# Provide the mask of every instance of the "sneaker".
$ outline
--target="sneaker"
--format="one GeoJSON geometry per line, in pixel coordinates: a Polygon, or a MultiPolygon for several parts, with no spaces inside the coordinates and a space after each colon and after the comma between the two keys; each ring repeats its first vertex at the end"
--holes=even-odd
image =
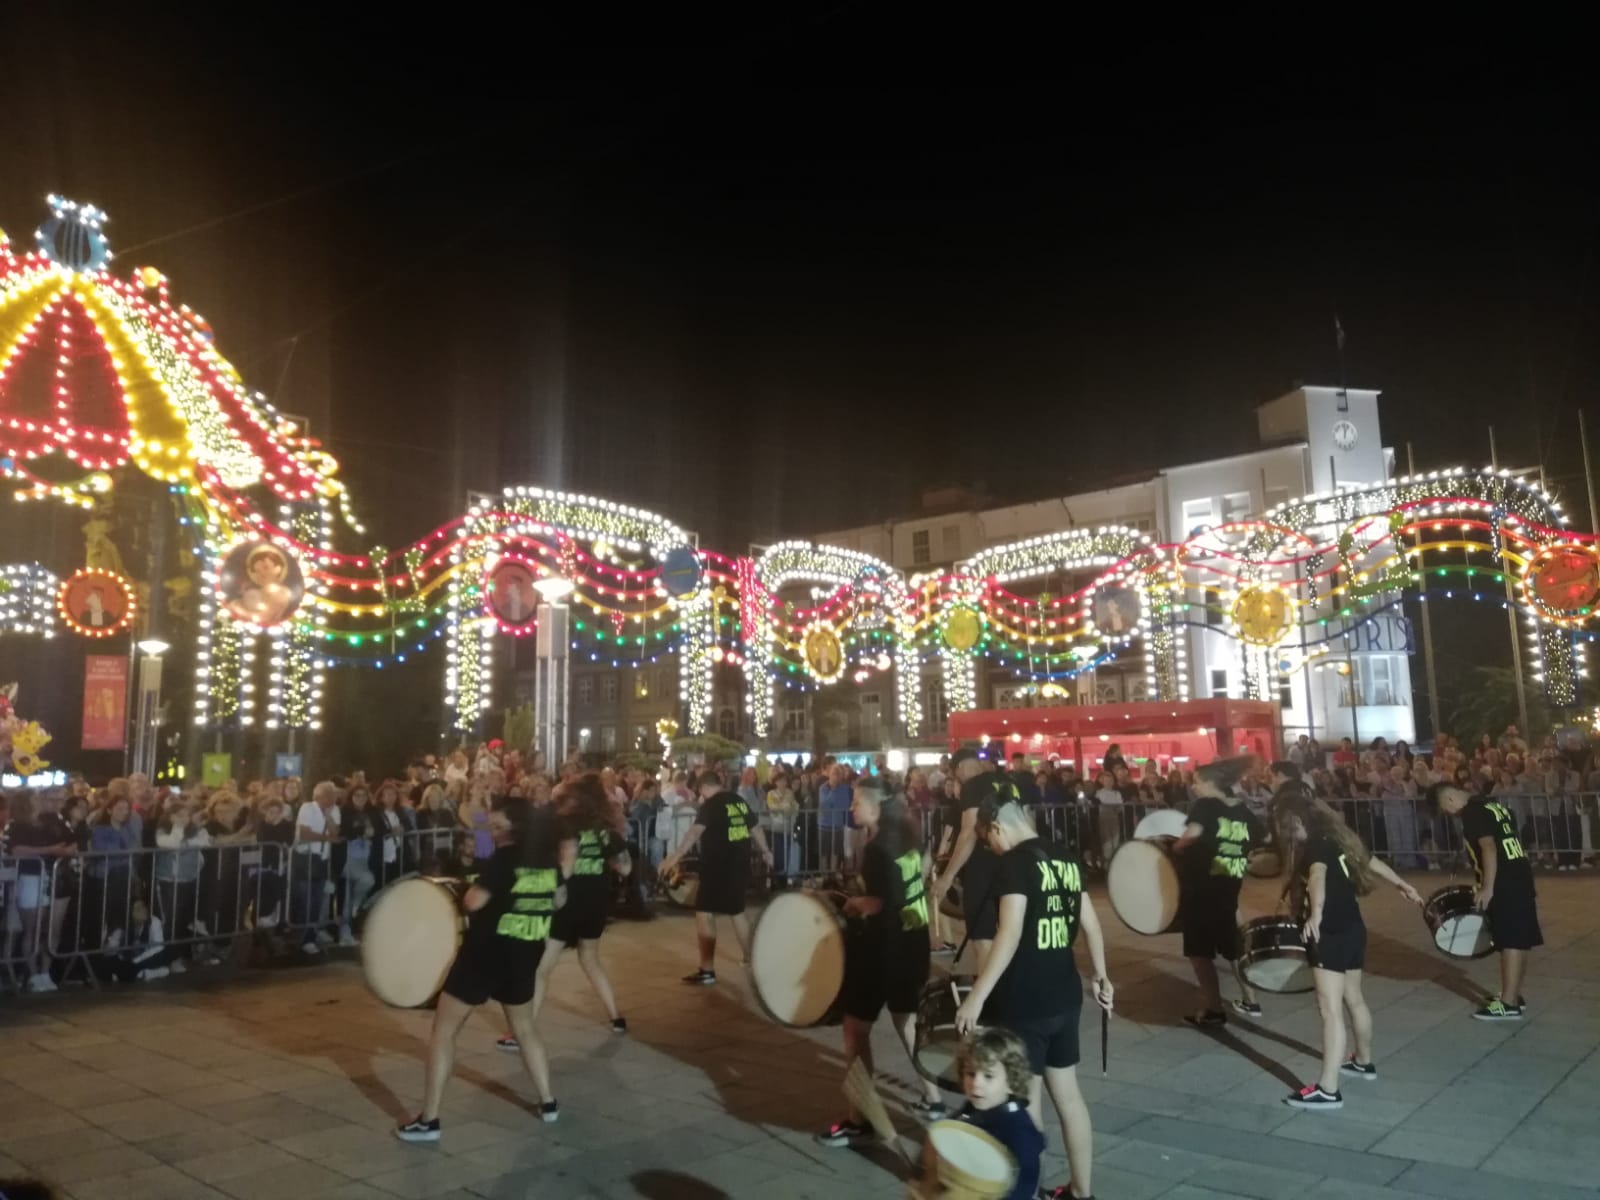
{"type": "Polygon", "coordinates": [[[1069,1183],[1055,1188],[1041,1187],[1037,1194],[1039,1200],[1094,1200],[1093,1196],[1077,1197],[1072,1191],[1069,1183]]]}
{"type": "Polygon", "coordinates": [[[496,1048],[509,1053],[520,1053],[520,1043],[515,1036],[507,1035],[496,1040],[496,1048]]]}
{"type": "Polygon", "coordinates": [[[1475,1019],[1487,1021],[1518,1020],[1522,1019],[1524,1011],[1522,1004],[1510,1005],[1506,1004],[1500,999],[1496,998],[1491,1000],[1485,1005],[1472,1014],[1475,1019]]]}
{"type": "Polygon", "coordinates": [[[1237,1014],[1253,1017],[1262,1017],[1263,1009],[1259,1003],[1251,1001],[1236,1000],[1231,1002],[1231,1007],[1237,1014]]]}
{"type": "Polygon", "coordinates": [[[28,985],[29,991],[42,993],[53,992],[59,990],[49,973],[39,973],[30,977],[28,985]]]}
{"type": "Polygon", "coordinates": [[[1312,1084],[1302,1088],[1286,1097],[1284,1102],[1291,1107],[1302,1109],[1331,1111],[1341,1109],[1343,1105],[1342,1094],[1338,1092],[1329,1093],[1323,1090],[1319,1084],[1312,1084]]]}
{"type": "Polygon", "coordinates": [[[280,919],[278,914],[275,912],[258,918],[255,923],[256,928],[265,930],[276,928],[280,919]]]}
{"type": "Polygon", "coordinates": [[[145,981],[162,979],[168,977],[170,970],[166,967],[158,967],[154,968],[150,968],[139,971],[136,977],[139,981],[145,981]]]}
{"type": "Polygon", "coordinates": [[[815,1135],[814,1140],[820,1145],[831,1148],[839,1148],[870,1139],[874,1134],[868,1125],[847,1121],[841,1121],[833,1124],[823,1131],[815,1135]]]}
{"type": "Polygon", "coordinates": [[[911,1103],[910,1108],[912,1113],[924,1121],[929,1123],[943,1119],[947,1116],[947,1110],[942,1101],[928,1101],[919,1099],[911,1103]]]}
{"type": "Polygon", "coordinates": [[[202,966],[212,967],[221,965],[222,961],[221,957],[214,952],[205,956],[202,960],[202,966]]]}
{"type": "Polygon", "coordinates": [[[953,943],[944,942],[932,948],[931,954],[941,956],[954,954],[957,948],[953,943]]]}
{"type": "Polygon", "coordinates": [[[1374,1082],[1378,1076],[1375,1065],[1371,1063],[1360,1063],[1353,1057],[1341,1065],[1340,1070],[1342,1074],[1374,1082]]]}
{"type": "Polygon", "coordinates": [[[180,975],[186,973],[188,969],[186,961],[182,959],[175,959],[170,965],[170,972],[174,975],[180,975]]]}
{"type": "Polygon", "coordinates": [[[334,938],[327,930],[318,930],[316,933],[316,941],[322,945],[330,945],[334,944],[334,938]]]}
{"type": "Polygon", "coordinates": [[[337,944],[341,947],[351,948],[359,946],[360,942],[352,933],[347,931],[341,934],[337,944]]]}
{"type": "Polygon", "coordinates": [[[436,1118],[430,1121],[424,1121],[420,1115],[412,1120],[398,1127],[395,1132],[396,1137],[403,1141],[414,1143],[437,1142],[441,1139],[441,1129],[440,1120],[436,1118]]]}
{"type": "Polygon", "coordinates": [[[316,956],[321,954],[321,946],[315,941],[311,941],[302,944],[301,949],[304,954],[312,956],[316,956]]]}
{"type": "Polygon", "coordinates": [[[691,974],[683,977],[682,981],[687,984],[702,985],[713,985],[717,982],[715,971],[699,969],[691,974]]]}
{"type": "Polygon", "coordinates": [[[545,1123],[554,1123],[558,1121],[560,1113],[558,1101],[552,1099],[542,1103],[540,1107],[541,1120],[545,1123]]]}
{"type": "Polygon", "coordinates": [[[1207,1010],[1197,1014],[1186,1014],[1183,1019],[1186,1024],[1196,1028],[1212,1028],[1224,1026],[1227,1020],[1225,1013],[1220,1011],[1207,1010]]]}
{"type": "Polygon", "coordinates": [[[611,1021],[611,1029],[613,1033],[621,1035],[627,1033],[627,1023],[625,1018],[620,1017],[611,1021]]]}

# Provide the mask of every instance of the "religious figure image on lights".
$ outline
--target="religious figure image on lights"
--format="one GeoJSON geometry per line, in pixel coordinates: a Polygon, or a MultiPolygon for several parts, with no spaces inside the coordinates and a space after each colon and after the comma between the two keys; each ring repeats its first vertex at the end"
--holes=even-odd
{"type": "Polygon", "coordinates": [[[224,607],[236,620],[263,627],[268,627],[281,623],[297,609],[304,595],[304,579],[296,558],[279,546],[267,541],[248,541],[235,546],[223,559],[220,572],[219,590],[224,607]]]}
{"type": "Polygon", "coordinates": [[[843,668],[843,651],[837,636],[830,629],[814,628],[804,638],[804,652],[806,661],[811,670],[819,679],[827,681],[837,676],[843,668]]]}
{"type": "Polygon", "coordinates": [[[63,582],[57,598],[59,611],[65,624],[79,634],[94,637],[108,636],[119,631],[127,625],[133,605],[132,591],[127,581],[119,576],[103,570],[83,570],[63,582]]]}
{"type": "Polygon", "coordinates": [[[1099,589],[1093,598],[1093,621],[1097,630],[1104,636],[1119,637],[1133,633],[1141,614],[1141,606],[1139,594],[1134,588],[1112,584],[1099,589]]]}
{"type": "Polygon", "coordinates": [[[535,619],[540,598],[535,586],[535,574],[527,564],[517,560],[502,560],[489,573],[485,586],[488,609],[504,625],[514,627],[526,626],[535,619]]]}

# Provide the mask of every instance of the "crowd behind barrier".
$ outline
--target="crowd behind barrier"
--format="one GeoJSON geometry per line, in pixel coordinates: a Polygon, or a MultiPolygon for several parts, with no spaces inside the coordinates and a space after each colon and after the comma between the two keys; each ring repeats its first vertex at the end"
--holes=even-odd
{"type": "MultiPolygon", "coordinates": [[[[288,955],[317,955],[329,943],[356,944],[362,912],[391,882],[411,874],[469,875],[493,850],[487,819],[495,796],[514,793],[545,804],[561,780],[593,767],[573,756],[554,773],[492,743],[439,760],[418,758],[401,778],[370,785],[359,772],[319,783],[306,795],[294,779],[182,792],[158,788],[136,775],[95,791],[76,778],[66,789],[0,795],[0,988],[51,991],[64,982],[99,983],[155,978],[235,954],[266,962],[288,955]]],[[[1436,817],[1424,795],[1433,782],[1449,780],[1507,807],[1536,866],[1569,871],[1593,865],[1600,800],[1600,759],[1589,746],[1556,750],[1553,739],[1531,753],[1512,728],[1495,744],[1486,735],[1470,755],[1445,736],[1428,756],[1377,741],[1359,752],[1347,740],[1330,754],[1303,736],[1285,757],[1376,853],[1401,870],[1454,869],[1468,865],[1455,823],[1436,817]]],[[[1129,763],[1112,743],[1082,781],[1069,763],[1032,763],[1014,754],[1009,774],[1044,834],[1072,849],[1091,871],[1101,870],[1149,813],[1187,808],[1190,775],[1176,764],[1129,763]]],[[[772,870],[757,877],[760,889],[848,879],[863,847],[849,814],[854,774],[825,758],[815,768],[774,765],[763,780],[752,767],[724,781],[753,811],[773,853],[772,870]]],[[[646,896],[665,892],[656,870],[693,825],[699,772],[601,769],[600,778],[625,828],[638,869],[618,890],[619,907],[643,916],[646,896]]],[[[960,824],[958,787],[947,763],[895,775],[881,757],[872,774],[908,806],[935,861],[947,854],[960,824]]],[[[1264,813],[1270,776],[1264,765],[1243,783],[1245,803],[1264,813]]]]}

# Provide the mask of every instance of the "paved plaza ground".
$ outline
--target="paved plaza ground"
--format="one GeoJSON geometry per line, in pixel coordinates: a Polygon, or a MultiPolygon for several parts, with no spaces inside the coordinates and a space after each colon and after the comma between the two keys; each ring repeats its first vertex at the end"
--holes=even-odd
{"type": "MultiPolygon", "coordinates": [[[[675,912],[648,923],[613,923],[603,945],[631,1030],[625,1038],[610,1034],[570,953],[545,1016],[562,1119],[547,1127],[528,1112],[530,1090],[517,1059],[493,1048],[499,1026],[487,1009],[465,1031],[438,1146],[401,1145],[389,1130],[418,1107],[428,1013],[387,1010],[367,994],[353,959],[279,970],[206,973],[98,993],[0,999],[0,1174],[41,1174],[78,1200],[465,1197],[758,1197],[829,1200],[902,1196],[901,1168],[889,1150],[822,1150],[810,1135],[841,1112],[839,1030],[786,1031],[760,1016],[728,944],[717,988],[689,988],[677,980],[693,963],[692,922],[675,912]]],[[[1099,1074],[1099,1020],[1085,1015],[1083,1080],[1096,1127],[1094,1193],[1107,1200],[1306,1197],[1357,1200],[1427,1196],[1481,1200],[1592,1195],[1600,1180],[1600,878],[1562,876],[1539,881],[1546,947],[1532,959],[1529,1020],[1512,1026],[1470,1020],[1472,989],[1494,983],[1495,960],[1462,964],[1431,952],[1421,917],[1387,890],[1364,903],[1370,932],[1368,992],[1376,1017],[1379,1082],[1348,1084],[1343,1112],[1298,1114],[1279,1103],[1291,1085],[1313,1076],[1318,1025],[1311,996],[1268,998],[1266,1017],[1205,1035],[1179,1023],[1194,996],[1176,937],[1136,938],[1102,908],[1119,996],[1107,1077],[1099,1074]]],[[[909,1097],[908,1069],[884,1027],[879,1040],[893,1100],[909,1097]]],[[[1045,1180],[1065,1178],[1052,1112],[1045,1180]]],[[[1246,915],[1268,910],[1272,886],[1251,881],[1246,915]]],[[[906,1147],[915,1153],[918,1124],[897,1112],[906,1147]]],[[[1417,878],[1424,892],[1444,878],[1417,878]]]]}

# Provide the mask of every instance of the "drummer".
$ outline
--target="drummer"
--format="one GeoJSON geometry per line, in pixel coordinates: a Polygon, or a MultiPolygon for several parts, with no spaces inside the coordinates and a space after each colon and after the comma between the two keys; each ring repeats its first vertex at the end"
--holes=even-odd
{"type": "Polygon", "coordinates": [[[441,1136],[440,1110],[445,1086],[452,1072],[456,1038],[475,1007],[494,999],[501,1004],[539,1098],[540,1116],[546,1123],[558,1120],[559,1107],[552,1093],[546,1051],[535,1030],[533,1004],[536,975],[558,904],[558,886],[571,871],[576,854],[576,842],[564,836],[552,813],[535,813],[527,799],[508,796],[490,816],[489,825],[498,845],[462,901],[469,915],[467,931],[438,998],[429,1046],[424,1103],[421,1113],[395,1130],[398,1137],[407,1142],[437,1142],[441,1136]]]}
{"type": "MultiPolygon", "coordinates": [[[[1202,996],[1199,1011],[1184,1016],[1185,1022],[1196,1027],[1218,1027],[1227,1023],[1214,961],[1219,956],[1232,964],[1238,957],[1238,900],[1248,865],[1247,849],[1264,841],[1263,825],[1232,790],[1256,760],[1244,757],[1210,763],[1197,769],[1191,791],[1193,796],[1184,833],[1172,846],[1178,861],[1183,952],[1191,964],[1202,996]]],[[[1239,1014],[1259,1016],[1262,1011],[1252,988],[1240,977],[1241,998],[1231,1004],[1239,1014]]]]}
{"type": "Polygon", "coordinates": [[[932,900],[936,905],[941,902],[958,875],[963,885],[962,898],[966,932],[981,970],[992,945],[997,925],[997,910],[994,892],[995,857],[975,831],[979,805],[998,786],[1003,786],[1016,796],[1015,786],[994,775],[994,765],[972,748],[962,748],[952,757],[953,770],[960,783],[959,802],[960,826],[949,860],[934,886],[932,900]]]}
{"type": "Polygon", "coordinates": [[[1071,948],[1081,928],[1086,937],[1093,969],[1096,1001],[1109,1013],[1115,992],[1107,975],[1102,932],[1089,896],[1082,889],[1081,865],[1063,848],[1043,841],[1015,795],[997,791],[982,803],[976,829],[997,856],[995,890],[999,897],[998,925],[993,950],[956,1015],[957,1031],[971,1034],[981,1018],[1017,1033],[1026,1048],[1030,1068],[1029,1097],[1032,1122],[1042,1130],[1042,1094],[1047,1088],[1058,1114],[1071,1174],[1071,1182],[1047,1194],[1087,1200],[1091,1197],[1092,1129],[1088,1110],[1076,1078],[1083,987],[1071,948]]]}
{"type": "Polygon", "coordinates": [[[688,851],[699,845],[699,888],[694,908],[700,967],[682,982],[698,985],[715,985],[716,916],[729,916],[745,962],[750,958],[750,925],[745,911],[750,872],[750,845],[753,840],[769,869],[774,861],[755,814],[741,797],[725,789],[718,773],[708,770],[699,779],[700,803],[693,823],[673,853],[661,864],[661,874],[670,877],[688,851]]]}
{"type": "Polygon", "coordinates": [[[1454,785],[1441,783],[1429,790],[1436,812],[1461,818],[1463,840],[1478,875],[1474,906],[1484,914],[1500,961],[1500,993],[1473,1013],[1474,1018],[1489,1021],[1520,1020],[1524,1014],[1522,987],[1529,950],[1543,944],[1538,918],[1533,873],[1510,812],[1504,805],[1475,796],[1454,785]]]}
{"type": "Polygon", "coordinates": [[[1371,854],[1342,818],[1302,785],[1281,786],[1270,801],[1269,816],[1276,844],[1288,858],[1290,887],[1297,897],[1294,911],[1306,913],[1303,933],[1314,973],[1318,1005],[1322,1020],[1322,1067],[1318,1081],[1289,1094],[1284,1100],[1289,1106],[1310,1111],[1331,1111],[1343,1108],[1340,1075],[1367,1081],[1375,1080],[1372,1017],[1361,990],[1366,933],[1357,898],[1370,892],[1374,876],[1393,884],[1412,904],[1424,903],[1414,888],[1371,854]],[[1354,1035],[1354,1053],[1346,1060],[1346,1012],[1354,1035]]]}
{"type": "MultiPolygon", "coordinates": [[[[879,777],[863,776],[853,787],[851,818],[867,839],[861,855],[861,894],[850,897],[841,910],[848,921],[842,994],[845,1072],[858,1057],[870,1073],[873,1065],[871,1029],[886,1005],[899,1038],[915,1068],[916,1011],[929,973],[930,950],[928,905],[924,887],[926,865],[916,829],[901,800],[885,798],[879,777]]],[[[815,1136],[818,1144],[835,1148],[870,1139],[874,1132],[853,1105],[846,1117],[815,1136]]],[[[911,1108],[920,1117],[931,1122],[947,1115],[936,1085],[918,1076],[923,1095],[911,1108]]]]}

